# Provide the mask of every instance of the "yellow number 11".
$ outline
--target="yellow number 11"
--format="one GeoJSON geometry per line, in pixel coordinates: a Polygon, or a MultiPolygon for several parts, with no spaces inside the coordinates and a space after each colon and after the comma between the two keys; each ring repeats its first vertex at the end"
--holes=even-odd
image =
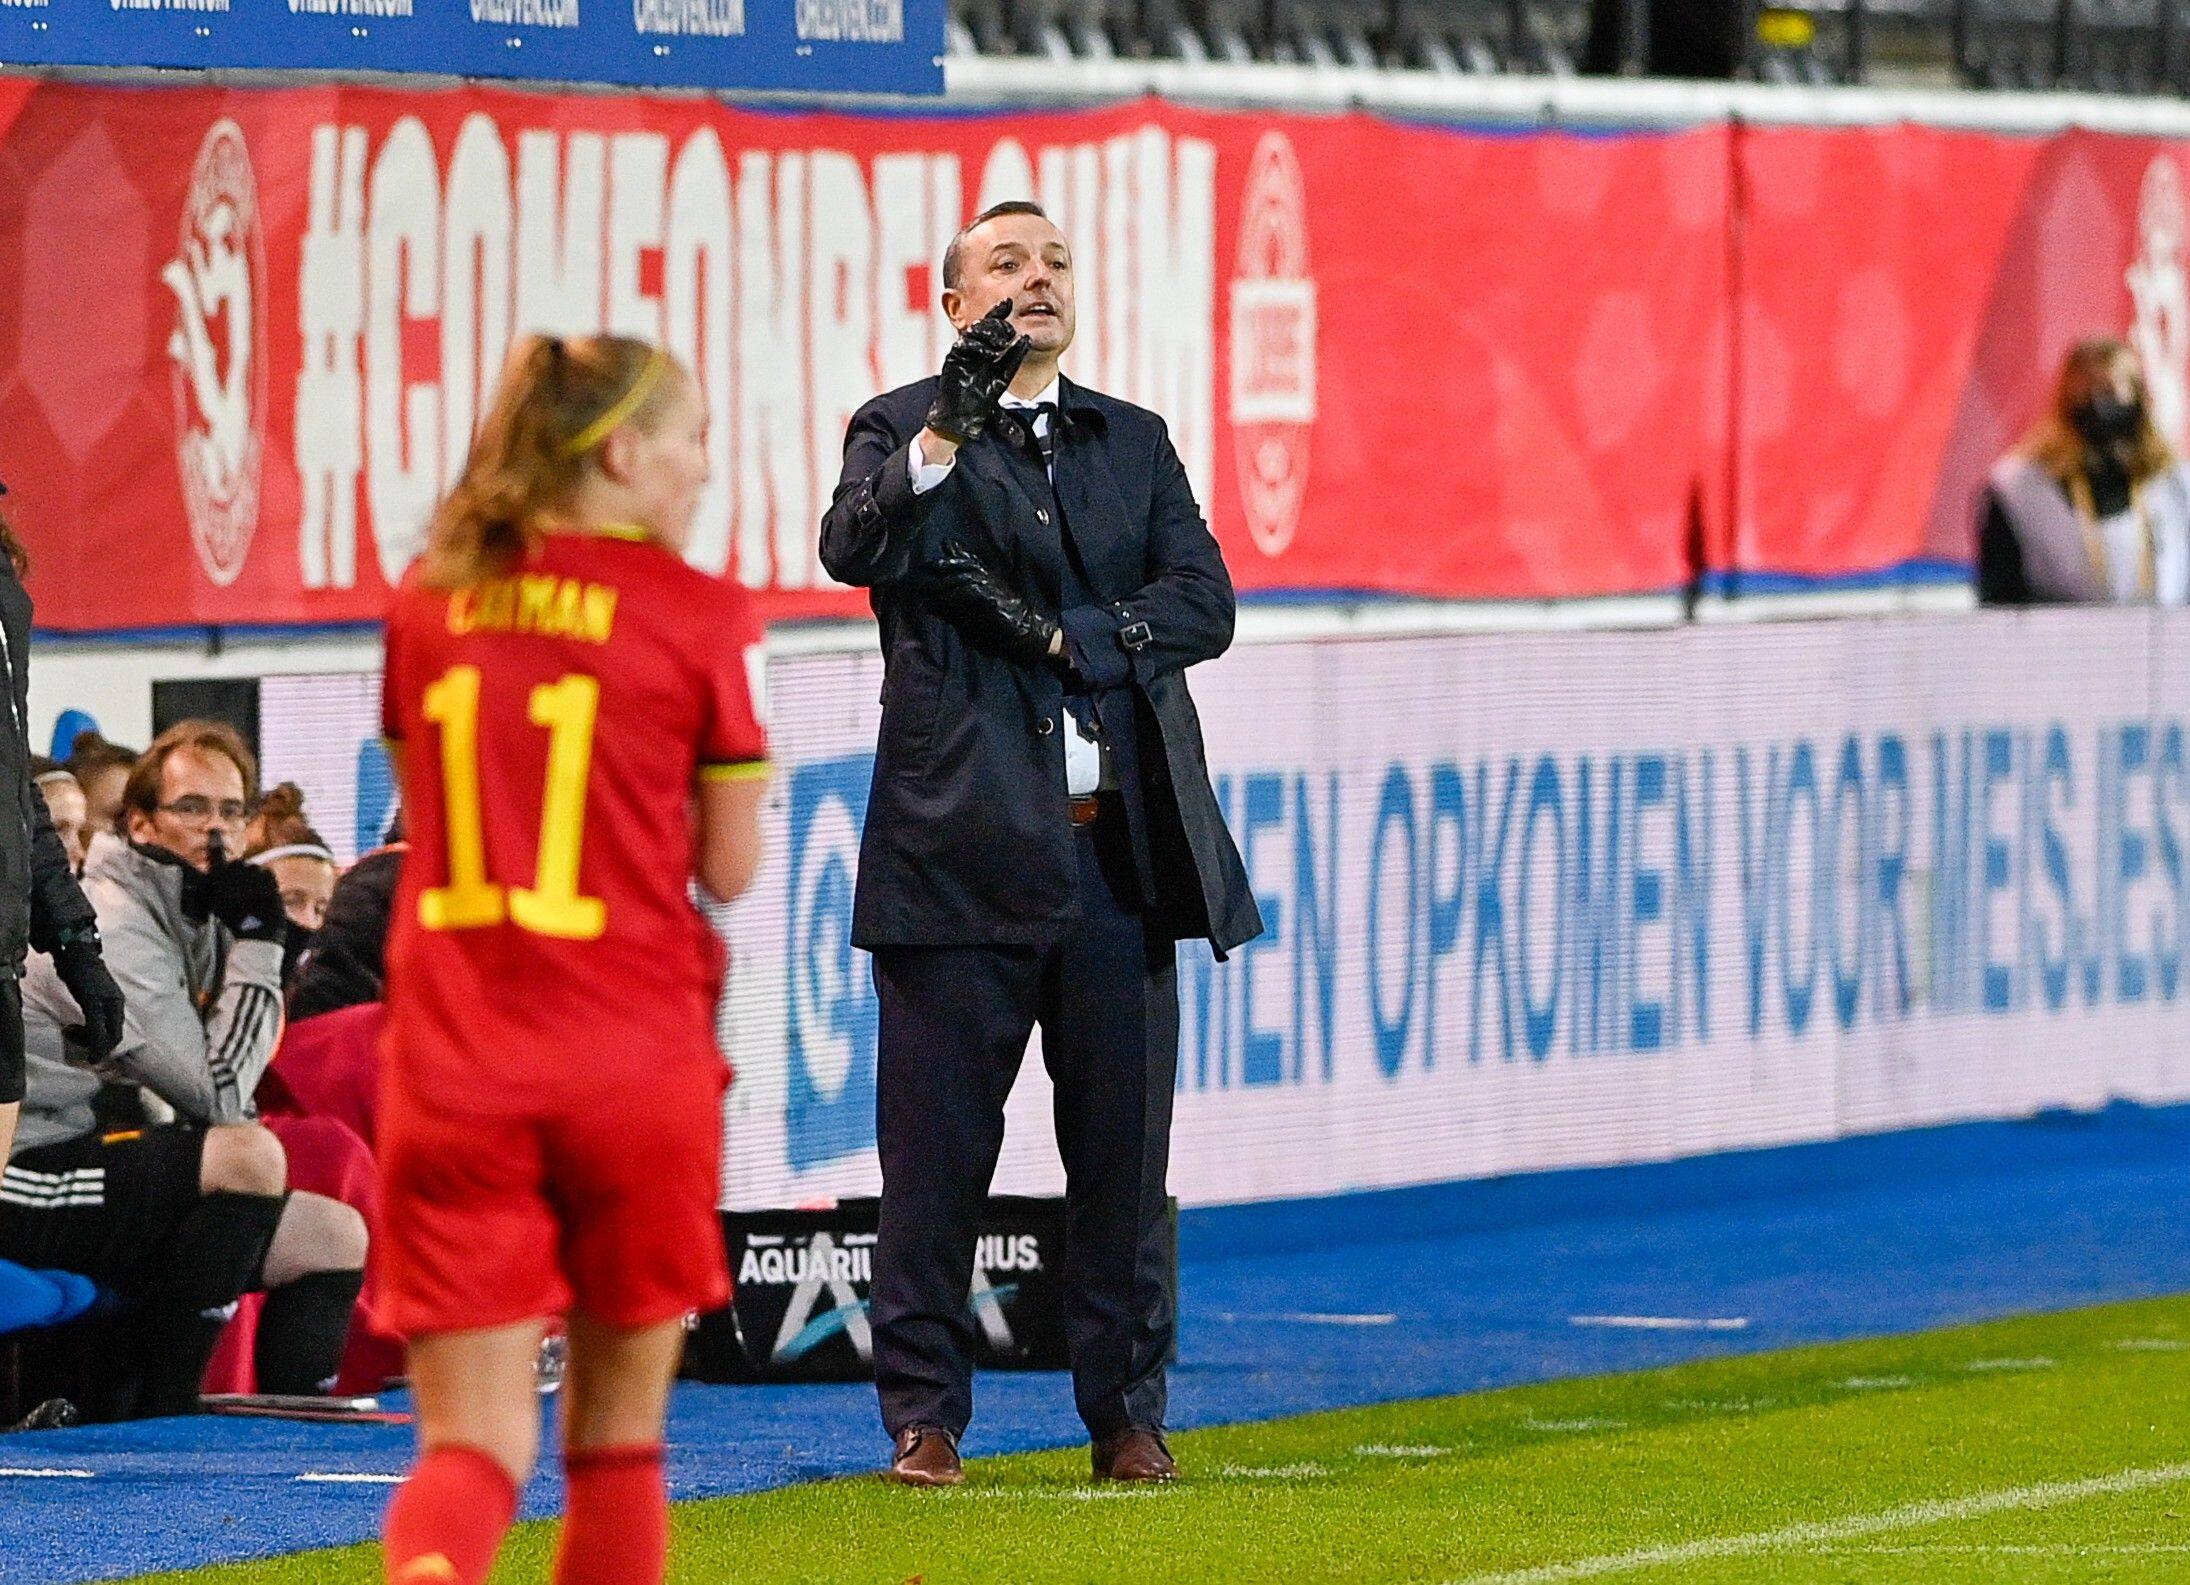
{"type": "Polygon", "coordinates": [[[601,686],[595,677],[574,673],[530,691],[529,720],[550,732],[534,884],[509,889],[487,877],[478,762],[478,718],[482,675],[475,665],[454,666],[423,692],[423,715],[440,727],[444,814],[447,830],[448,884],[421,893],[419,923],[428,930],[463,930],[512,922],[526,931],[561,939],[592,940],[605,931],[605,902],[578,893],[587,782],[601,686]]]}

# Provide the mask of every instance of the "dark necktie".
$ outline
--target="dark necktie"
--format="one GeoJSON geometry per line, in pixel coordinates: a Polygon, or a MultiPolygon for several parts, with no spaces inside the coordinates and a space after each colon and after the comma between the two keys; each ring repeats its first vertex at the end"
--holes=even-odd
{"type": "MultiPolygon", "coordinates": [[[[1051,482],[1053,498],[1055,493],[1054,470],[1058,408],[1054,403],[1040,403],[1013,409],[1022,425],[1030,446],[1039,457],[1051,482]]],[[[1085,738],[1099,744],[1104,740],[1099,718],[1092,699],[1083,691],[1068,688],[1064,703],[1085,738]]],[[[1066,553],[1078,571],[1077,554],[1067,531],[1063,536],[1066,553]]]]}
{"type": "Polygon", "coordinates": [[[1042,460],[1045,470],[1053,473],[1055,456],[1058,407],[1052,403],[1041,403],[1014,409],[1019,416],[1028,436],[1030,444],[1042,460]]]}

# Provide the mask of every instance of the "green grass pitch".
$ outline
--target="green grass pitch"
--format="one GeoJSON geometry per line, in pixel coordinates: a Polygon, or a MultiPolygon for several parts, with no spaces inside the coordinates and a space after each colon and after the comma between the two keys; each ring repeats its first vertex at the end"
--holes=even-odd
{"type": "MultiPolygon", "coordinates": [[[[976,1461],[956,1491],[908,1493],[862,1477],[679,1507],[671,1578],[683,1582],[1241,1582],[1437,1581],[1487,1585],[1768,1581],[1862,1585],[2190,1581],[2190,1299],[2176,1298],[1944,1331],[1190,1433],[1174,1440],[1188,1479],[1174,1490],[1093,1488],[1081,1450],[976,1461]]],[[[156,1578],[199,1585],[378,1582],[378,1549],[362,1547],[156,1578]]],[[[526,1525],[506,1547],[497,1583],[545,1579],[553,1528],[526,1525]]]]}

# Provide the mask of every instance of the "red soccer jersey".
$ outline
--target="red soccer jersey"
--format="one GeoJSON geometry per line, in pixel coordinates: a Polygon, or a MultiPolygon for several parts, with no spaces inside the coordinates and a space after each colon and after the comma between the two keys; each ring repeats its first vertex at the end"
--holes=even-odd
{"type": "Polygon", "coordinates": [[[410,844],[388,942],[389,1064],[411,1095],[474,1114],[518,1110],[628,1082],[663,1061],[719,1061],[712,1034],[721,952],[688,896],[695,856],[694,789],[699,776],[762,774],[767,750],[747,679],[760,636],[745,593],[644,540],[553,534],[516,574],[451,593],[406,578],[387,621],[383,730],[403,747],[403,802],[410,844]]]}

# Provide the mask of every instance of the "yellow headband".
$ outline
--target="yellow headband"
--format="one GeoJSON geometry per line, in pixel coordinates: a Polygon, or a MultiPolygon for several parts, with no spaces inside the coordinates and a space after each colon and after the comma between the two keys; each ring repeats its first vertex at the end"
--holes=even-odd
{"type": "Polygon", "coordinates": [[[565,457],[578,457],[599,444],[632,416],[643,403],[667,366],[668,360],[659,350],[654,350],[627,391],[583,429],[564,444],[562,450],[565,457]]]}

